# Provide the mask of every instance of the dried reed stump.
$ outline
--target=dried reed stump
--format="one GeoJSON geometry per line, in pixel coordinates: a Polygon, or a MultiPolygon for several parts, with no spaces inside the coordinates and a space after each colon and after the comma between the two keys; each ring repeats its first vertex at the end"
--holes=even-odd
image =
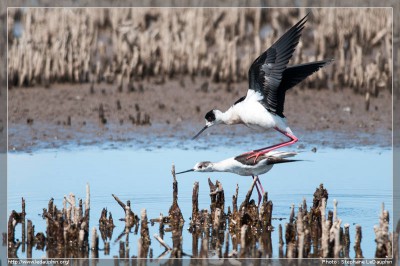
{"type": "Polygon", "coordinates": [[[102,102],[99,106],[98,110],[99,122],[100,120],[101,124],[106,124],[107,122],[107,118],[106,120],[104,108],[102,102]]]}

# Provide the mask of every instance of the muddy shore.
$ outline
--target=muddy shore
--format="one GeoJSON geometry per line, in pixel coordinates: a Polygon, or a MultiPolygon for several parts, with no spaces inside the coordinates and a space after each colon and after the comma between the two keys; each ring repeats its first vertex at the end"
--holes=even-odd
{"type": "MultiPolygon", "coordinates": [[[[8,149],[18,151],[27,151],[43,148],[57,148],[69,145],[98,145],[107,142],[131,142],[132,145],[141,144],[158,146],[157,140],[168,142],[173,139],[183,141],[189,139],[203,126],[205,113],[212,109],[226,110],[235,101],[246,94],[247,83],[240,83],[228,85],[224,83],[211,83],[206,79],[181,78],[169,81],[149,80],[145,82],[135,82],[131,88],[123,87],[121,93],[115,85],[102,83],[98,84],[65,84],[53,85],[49,88],[39,87],[10,89],[8,93],[8,149]],[[99,118],[99,109],[103,109],[105,121],[99,118]]],[[[297,87],[287,93],[284,113],[291,128],[300,138],[299,145],[312,144],[336,147],[352,147],[352,145],[365,145],[390,146],[392,127],[392,95],[385,90],[376,97],[371,97],[369,111],[366,111],[365,97],[353,93],[350,89],[314,90],[297,87]]],[[[214,139],[206,135],[225,135],[232,137],[239,135],[258,136],[241,125],[233,127],[219,126],[208,130],[208,134],[204,134],[203,139],[214,139]]],[[[269,132],[266,136],[281,137],[276,132],[269,132]]]]}

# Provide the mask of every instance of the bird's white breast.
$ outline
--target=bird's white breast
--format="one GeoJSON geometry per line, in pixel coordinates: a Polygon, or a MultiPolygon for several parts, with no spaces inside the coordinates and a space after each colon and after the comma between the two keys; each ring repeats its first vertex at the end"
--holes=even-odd
{"type": "Polygon", "coordinates": [[[249,90],[245,100],[237,104],[233,107],[235,115],[239,117],[242,123],[251,128],[262,131],[270,128],[277,127],[285,130],[287,126],[286,123],[286,119],[278,116],[269,112],[259,101],[263,99],[263,96],[258,92],[252,91],[254,90],[249,90]]]}
{"type": "Polygon", "coordinates": [[[214,170],[224,172],[229,172],[244,176],[260,175],[265,173],[269,171],[272,167],[272,165],[267,165],[264,159],[258,162],[258,164],[254,165],[245,165],[231,158],[228,159],[215,164],[214,166],[214,170]]]}

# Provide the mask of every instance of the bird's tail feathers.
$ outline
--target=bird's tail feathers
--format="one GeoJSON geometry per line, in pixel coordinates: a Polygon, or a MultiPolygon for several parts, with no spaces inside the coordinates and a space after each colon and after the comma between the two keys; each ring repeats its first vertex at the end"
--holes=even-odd
{"type": "Polygon", "coordinates": [[[273,164],[286,163],[293,162],[304,161],[302,160],[292,159],[276,158],[269,158],[268,160],[268,164],[273,164]]]}
{"type": "Polygon", "coordinates": [[[284,89],[284,91],[288,90],[296,85],[301,82],[309,76],[316,72],[320,69],[330,64],[335,60],[333,59],[327,59],[325,60],[305,63],[291,66],[287,67],[282,74],[282,81],[280,85],[280,87],[284,89]]]}

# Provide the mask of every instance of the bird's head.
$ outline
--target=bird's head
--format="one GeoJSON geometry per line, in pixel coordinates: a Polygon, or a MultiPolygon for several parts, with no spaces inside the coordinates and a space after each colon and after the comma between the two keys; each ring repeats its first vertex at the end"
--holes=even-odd
{"type": "Polygon", "coordinates": [[[176,173],[176,174],[180,174],[190,172],[212,172],[213,170],[213,166],[212,162],[206,161],[202,162],[200,162],[196,164],[193,168],[188,170],[176,173]]]}
{"type": "Polygon", "coordinates": [[[203,161],[205,162],[200,162],[195,165],[193,169],[195,170],[193,171],[200,172],[211,172],[212,170],[213,165],[212,163],[208,161],[203,161]]]}
{"type": "Polygon", "coordinates": [[[203,132],[208,128],[214,125],[219,124],[223,122],[222,117],[222,112],[219,110],[212,110],[208,112],[207,112],[205,116],[206,124],[192,139],[194,139],[196,138],[203,132]]]}

